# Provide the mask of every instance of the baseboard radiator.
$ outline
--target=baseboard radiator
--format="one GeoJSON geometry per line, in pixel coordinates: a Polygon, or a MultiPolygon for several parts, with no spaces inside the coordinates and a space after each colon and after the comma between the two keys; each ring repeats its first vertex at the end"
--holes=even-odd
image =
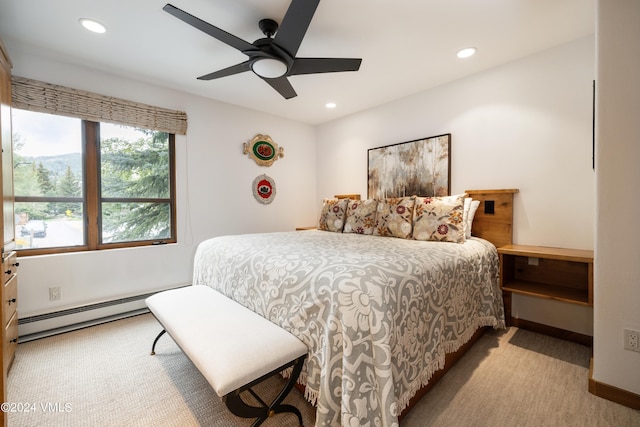
{"type": "Polygon", "coordinates": [[[82,306],[34,316],[19,318],[18,324],[19,332],[19,343],[25,342],[104,323],[149,312],[143,300],[157,292],[144,294],[97,303],[82,306]]]}

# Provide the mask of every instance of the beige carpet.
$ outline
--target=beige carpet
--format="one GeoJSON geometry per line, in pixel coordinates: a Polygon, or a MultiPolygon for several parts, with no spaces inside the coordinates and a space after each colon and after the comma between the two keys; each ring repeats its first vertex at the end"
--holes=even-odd
{"type": "MultiPolygon", "coordinates": [[[[153,317],[147,314],[19,345],[15,362],[8,379],[8,399],[22,412],[8,413],[9,427],[64,426],[200,426],[223,427],[250,426],[252,421],[232,416],[215,393],[168,336],[164,336],[159,343],[156,356],[149,356],[150,345],[160,328],[153,317]]],[[[402,421],[401,427],[435,426],[640,426],[640,412],[593,396],[587,390],[589,348],[522,330],[512,329],[507,332],[487,333],[459,363],[402,421]]],[[[306,427],[314,425],[314,410],[295,389],[286,401],[301,409],[306,427]]],[[[270,418],[263,426],[296,426],[296,418],[289,413],[270,418]]],[[[280,380],[276,378],[260,388],[259,392],[268,393],[280,380]]]]}

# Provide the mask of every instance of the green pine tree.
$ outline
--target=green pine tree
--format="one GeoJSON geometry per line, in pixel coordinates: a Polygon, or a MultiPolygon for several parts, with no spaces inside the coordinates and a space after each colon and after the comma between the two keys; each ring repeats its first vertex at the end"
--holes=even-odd
{"type": "MultiPolygon", "coordinates": [[[[59,182],[57,192],[59,196],[68,197],[78,197],[82,195],[82,190],[79,181],[72,171],[69,165],[59,182]]],[[[78,208],[78,203],[72,202],[68,203],[56,203],[59,212],[65,212],[69,215],[72,215],[78,208]]]]}
{"type": "MultiPolygon", "coordinates": [[[[38,170],[33,161],[19,154],[20,149],[24,146],[23,138],[15,132],[12,136],[14,145],[13,162],[14,184],[14,194],[22,196],[42,196],[43,194],[39,180],[38,170]]],[[[17,202],[14,208],[16,214],[21,216],[20,221],[26,221],[29,219],[40,219],[45,218],[48,208],[47,203],[21,203],[17,202]]]]}
{"type": "MultiPolygon", "coordinates": [[[[115,138],[101,141],[101,151],[102,167],[101,171],[102,197],[133,198],[168,198],[170,189],[168,134],[163,132],[144,131],[145,137],[132,142],[115,138]]],[[[113,242],[122,241],[151,240],[167,238],[171,235],[170,207],[168,203],[138,202],[111,202],[102,204],[103,235],[106,240],[113,242]]]]}
{"type": "Polygon", "coordinates": [[[45,167],[40,162],[36,171],[37,175],[37,180],[40,186],[41,192],[44,195],[49,195],[47,196],[55,195],[55,187],[51,180],[51,172],[45,167]]]}

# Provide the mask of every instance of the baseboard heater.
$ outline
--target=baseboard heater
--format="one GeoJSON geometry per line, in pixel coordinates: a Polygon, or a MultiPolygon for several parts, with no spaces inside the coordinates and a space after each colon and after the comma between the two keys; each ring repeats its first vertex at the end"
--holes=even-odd
{"type": "Polygon", "coordinates": [[[34,316],[19,318],[18,324],[19,332],[19,343],[25,342],[104,323],[146,313],[149,312],[143,300],[157,292],[153,292],[144,294],[97,303],[82,306],[34,316]]]}

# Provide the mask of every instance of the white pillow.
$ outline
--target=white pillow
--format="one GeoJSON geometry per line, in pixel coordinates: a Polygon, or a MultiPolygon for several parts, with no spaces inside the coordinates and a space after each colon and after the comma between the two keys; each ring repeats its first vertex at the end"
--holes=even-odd
{"type": "Polygon", "coordinates": [[[468,217],[470,206],[471,206],[472,198],[468,197],[465,197],[464,201],[463,210],[463,223],[465,231],[465,235],[466,237],[466,233],[468,221],[468,217]]]}
{"type": "MultiPolygon", "coordinates": [[[[472,200],[468,198],[470,200],[469,205],[469,209],[467,215],[465,226],[465,238],[470,238],[472,230],[472,225],[475,214],[481,202],[477,200],[472,200]]],[[[465,207],[466,205],[466,199],[465,201],[465,207]]]]}

